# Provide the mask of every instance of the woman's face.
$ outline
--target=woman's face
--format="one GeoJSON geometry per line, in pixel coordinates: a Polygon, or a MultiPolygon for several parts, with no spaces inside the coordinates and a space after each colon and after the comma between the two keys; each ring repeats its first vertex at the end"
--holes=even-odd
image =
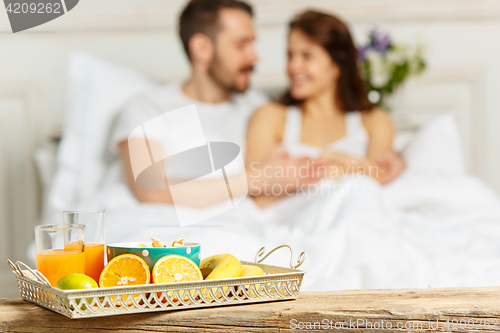
{"type": "Polygon", "coordinates": [[[292,29],[289,35],[288,42],[288,54],[287,71],[291,82],[290,93],[293,98],[299,100],[303,100],[317,96],[329,90],[333,91],[340,73],[339,68],[324,48],[299,29],[292,29]]]}

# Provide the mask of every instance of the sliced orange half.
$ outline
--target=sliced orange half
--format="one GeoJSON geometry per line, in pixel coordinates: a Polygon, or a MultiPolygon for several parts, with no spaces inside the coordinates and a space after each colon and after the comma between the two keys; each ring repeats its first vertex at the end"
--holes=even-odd
{"type": "MultiPolygon", "coordinates": [[[[143,259],[138,256],[130,254],[123,254],[112,259],[104,268],[99,279],[99,286],[102,287],[129,286],[134,285],[149,284],[150,280],[150,273],[148,265],[143,259]]],[[[125,301],[126,296],[122,296],[125,301]]],[[[137,299],[138,295],[134,295],[137,299]]],[[[113,296],[111,300],[115,300],[113,296]]]]}
{"type": "MultiPolygon", "coordinates": [[[[172,283],[204,280],[202,274],[198,266],[191,259],[178,255],[167,255],[158,260],[155,264],[152,271],[152,277],[153,283],[172,283]]],[[[172,297],[173,292],[169,291],[169,297],[172,297]]],[[[184,292],[180,290],[180,296],[182,296],[184,292]]],[[[195,291],[191,289],[191,294],[193,295],[195,291]]],[[[184,300],[188,300],[187,295],[184,300]]],[[[159,297],[162,294],[158,294],[159,297]]]]}

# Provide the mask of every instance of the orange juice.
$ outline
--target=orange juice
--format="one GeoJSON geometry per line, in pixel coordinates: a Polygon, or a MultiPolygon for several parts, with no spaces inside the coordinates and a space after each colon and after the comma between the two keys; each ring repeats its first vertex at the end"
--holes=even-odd
{"type": "Polygon", "coordinates": [[[93,278],[97,282],[99,282],[99,278],[101,273],[104,268],[104,260],[105,248],[104,244],[99,244],[91,243],[89,244],[85,244],[84,250],[85,256],[85,274],[93,278]]]}
{"type": "Polygon", "coordinates": [[[55,249],[57,250],[47,250],[36,254],[36,262],[37,270],[39,271],[48,279],[52,286],[55,286],[60,279],[65,276],[72,273],[78,273],[85,274],[85,257],[84,252],[71,250],[55,249]]]}
{"type": "Polygon", "coordinates": [[[72,251],[83,252],[84,247],[82,246],[84,245],[83,241],[72,241],[74,242],[70,242],[64,245],[64,250],[68,251],[72,251]]]}

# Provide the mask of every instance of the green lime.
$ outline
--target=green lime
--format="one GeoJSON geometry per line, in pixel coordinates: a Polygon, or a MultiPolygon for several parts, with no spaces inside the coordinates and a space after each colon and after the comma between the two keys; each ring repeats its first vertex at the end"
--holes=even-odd
{"type": "MultiPolygon", "coordinates": [[[[55,287],[62,290],[86,289],[98,288],[98,285],[95,280],[84,274],[80,274],[76,273],[74,274],[70,274],[65,276],[59,280],[55,287]]],[[[87,303],[90,304],[92,300],[91,296],[90,298],[87,298],[87,303]]],[[[86,309],[86,305],[82,305],[82,310],[86,309]]],[[[76,304],[79,304],[80,299],[76,299],[76,304]]]]}

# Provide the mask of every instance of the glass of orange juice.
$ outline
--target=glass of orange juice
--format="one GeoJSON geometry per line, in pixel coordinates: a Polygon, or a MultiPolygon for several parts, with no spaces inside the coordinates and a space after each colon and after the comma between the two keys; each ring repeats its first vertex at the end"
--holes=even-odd
{"type": "Polygon", "coordinates": [[[100,275],[105,265],[105,252],[104,229],[104,210],[91,210],[87,211],[63,211],[63,220],[65,224],[82,224],[86,226],[85,235],[85,245],[84,249],[85,257],[85,274],[93,278],[98,284],[100,275]]]}
{"type": "Polygon", "coordinates": [[[37,270],[43,274],[48,279],[52,286],[55,286],[60,279],[66,275],[73,273],[85,273],[85,267],[84,243],[85,239],[85,226],[80,224],[63,224],[53,225],[41,225],[35,227],[36,262],[37,270]]]}

